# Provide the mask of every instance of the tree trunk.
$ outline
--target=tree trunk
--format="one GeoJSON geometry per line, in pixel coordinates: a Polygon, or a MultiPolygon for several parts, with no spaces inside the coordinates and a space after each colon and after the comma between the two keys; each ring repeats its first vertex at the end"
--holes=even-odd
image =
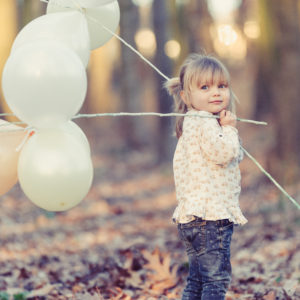
{"type": "Polygon", "coordinates": [[[186,5],[185,16],[185,21],[187,22],[189,42],[189,47],[191,52],[201,53],[203,52],[208,54],[213,52],[212,40],[210,36],[210,27],[213,22],[207,6],[207,1],[201,1],[191,1],[186,5]]]}
{"type": "Polygon", "coordinates": [[[257,57],[258,65],[257,79],[258,78],[256,89],[256,101],[255,118],[260,119],[269,114],[274,114],[274,109],[272,103],[272,88],[271,83],[273,79],[273,66],[276,61],[276,56],[275,33],[273,24],[274,20],[273,21],[274,16],[272,12],[269,8],[269,0],[262,0],[258,2],[259,14],[259,21],[261,29],[261,35],[259,41],[259,49],[257,57]]]}
{"type": "Polygon", "coordinates": [[[24,26],[31,21],[36,18],[44,14],[45,12],[46,4],[41,2],[42,1],[31,0],[27,0],[23,2],[22,19],[23,26],[24,26]]]}
{"type": "MultiPolygon", "coordinates": [[[[10,53],[11,47],[16,35],[17,31],[17,10],[16,1],[0,0],[0,32],[3,31],[0,35],[0,82],[2,82],[2,76],[3,68],[8,57],[10,53]]],[[[0,112],[10,112],[6,102],[5,103],[4,97],[2,91],[2,86],[0,83],[0,112]]],[[[6,118],[11,121],[15,119],[12,118],[6,118]]]]}
{"type": "MultiPolygon", "coordinates": [[[[169,36],[168,31],[169,18],[166,5],[166,1],[154,0],[152,9],[153,15],[153,22],[154,32],[156,37],[157,49],[155,56],[155,64],[163,73],[169,77],[172,77],[172,64],[169,57],[165,53],[164,48],[169,36]]],[[[159,121],[160,124],[159,129],[159,141],[157,141],[157,161],[159,162],[171,160],[173,154],[175,141],[172,135],[174,125],[171,118],[160,118],[159,121]]],[[[173,101],[168,95],[165,89],[163,89],[163,84],[165,80],[161,75],[155,73],[157,95],[158,105],[160,113],[168,113],[172,111],[172,107],[173,101]]]]}
{"type": "MultiPolygon", "coordinates": [[[[140,61],[137,55],[125,45],[121,44],[121,110],[128,112],[139,112],[142,110],[141,87],[141,78],[139,70],[140,61]]],[[[120,130],[127,147],[137,149],[146,144],[147,144],[147,131],[142,117],[125,117],[120,119],[120,130]]],[[[131,0],[123,0],[119,2],[121,11],[120,28],[120,34],[123,39],[135,48],[136,46],[134,38],[138,28],[139,28],[139,12],[137,6],[134,5],[131,0]]]]}
{"type": "Polygon", "coordinates": [[[174,74],[178,74],[179,69],[183,61],[188,55],[190,52],[189,42],[193,38],[189,36],[189,31],[188,24],[186,16],[186,5],[183,3],[179,3],[175,0],[171,0],[170,5],[170,22],[172,30],[172,34],[173,38],[179,42],[181,48],[179,57],[175,59],[175,63],[174,74]]]}
{"type": "MultiPolygon", "coordinates": [[[[265,21],[262,29],[266,34],[262,36],[261,51],[261,65],[260,69],[262,78],[258,78],[259,90],[266,90],[265,94],[269,100],[263,107],[265,111],[270,110],[274,116],[277,135],[276,146],[273,152],[276,159],[270,162],[270,164],[276,177],[287,183],[295,181],[300,174],[299,166],[300,162],[300,124],[299,120],[300,110],[300,103],[299,99],[300,91],[300,37],[298,0],[288,0],[284,1],[278,0],[261,0],[261,14],[265,21]]],[[[258,99],[258,102],[266,100],[264,99],[258,99]]]]}

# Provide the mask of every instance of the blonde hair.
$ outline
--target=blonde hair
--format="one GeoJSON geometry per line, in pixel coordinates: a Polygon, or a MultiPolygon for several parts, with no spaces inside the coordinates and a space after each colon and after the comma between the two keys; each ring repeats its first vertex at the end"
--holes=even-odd
{"type": "MultiPolygon", "coordinates": [[[[212,56],[200,54],[190,54],[180,68],[179,76],[168,80],[164,85],[168,92],[174,99],[174,112],[179,113],[186,113],[189,109],[180,96],[181,91],[185,91],[188,96],[193,87],[200,86],[204,84],[217,82],[217,83],[221,82],[224,84],[228,85],[230,93],[230,102],[228,110],[235,113],[235,103],[237,99],[230,86],[230,76],[227,69],[219,60],[212,56]]],[[[178,139],[182,135],[182,131],[184,116],[176,118],[176,135],[178,139]]]]}

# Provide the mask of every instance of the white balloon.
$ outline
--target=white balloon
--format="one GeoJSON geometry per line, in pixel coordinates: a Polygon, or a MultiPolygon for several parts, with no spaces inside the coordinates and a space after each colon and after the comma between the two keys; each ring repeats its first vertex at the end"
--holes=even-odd
{"type": "Polygon", "coordinates": [[[80,140],[81,144],[84,145],[85,148],[88,153],[91,154],[91,151],[89,142],[85,134],[81,128],[74,122],[72,121],[68,121],[68,122],[61,124],[62,125],[58,128],[72,135],[76,136],[76,138],[80,140]]]}
{"type": "Polygon", "coordinates": [[[52,0],[53,3],[55,3],[55,5],[63,7],[70,7],[74,6],[74,2],[75,3],[84,8],[88,8],[99,7],[99,6],[114,2],[117,0],[52,0]]]}
{"type": "Polygon", "coordinates": [[[9,106],[16,116],[26,123],[39,128],[47,128],[59,125],[69,120],[80,110],[85,98],[87,87],[87,78],[85,69],[79,57],[71,50],[59,42],[46,40],[28,43],[17,49],[8,59],[4,68],[2,80],[3,90],[5,98],[9,106]]]}
{"type": "Polygon", "coordinates": [[[14,186],[17,181],[17,166],[18,162],[19,154],[16,149],[22,142],[26,135],[26,133],[23,128],[10,123],[4,120],[0,119],[0,181],[0,196],[4,194],[8,191],[14,186]]]}
{"type": "MultiPolygon", "coordinates": [[[[102,27],[104,26],[110,30],[110,31],[115,32],[119,24],[120,18],[120,10],[119,5],[117,1],[113,1],[105,5],[100,6],[91,8],[84,8],[85,13],[84,14],[87,20],[90,37],[90,49],[92,50],[98,48],[106,43],[113,35],[102,27]]],[[[68,5],[64,6],[58,4],[56,0],[49,0],[47,8],[47,14],[62,11],[76,10],[79,9],[76,5],[72,0],[68,5]]]]}
{"type": "Polygon", "coordinates": [[[27,142],[21,151],[18,166],[18,176],[21,187],[25,194],[33,203],[42,208],[49,211],[64,211],[69,209],[80,203],[87,194],[91,186],[93,178],[93,168],[90,156],[81,140],[75,136],[59,129],[44,129],[35,133],[27,142]]]}
{"type": "Polygon", "coordinates": [[[35,19],[29,23],[20,31],[15,40],[12,47],[12,53],[21,46],[27,43],[39,40],[49,40],[62,42],[77,53],[86,67],[90,56],[90,40],[87,22],[83,14],[77,11],[70,11],[68,12],[59,12],[54,14],[44,15],[35,19]]]}

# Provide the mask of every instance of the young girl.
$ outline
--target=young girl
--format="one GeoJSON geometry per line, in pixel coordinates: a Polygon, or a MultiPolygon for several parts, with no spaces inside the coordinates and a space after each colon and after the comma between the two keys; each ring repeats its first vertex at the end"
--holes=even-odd
{"type": "Polygon", "coordinates": [[[219,300],[224,299],[231,279],[230,246],[234,224],[244,225],[247,221],[240,209],[238,200],[240,192],[240,173],[238,165],[243,156],[236,127],[236,117],[234,113],[235,103],[235,98],[230,86],[230,77],[228,71],[220,61],[210,56],[194,54],[188,57],[181,68],[179,78],[174,78],[168,81],[165,86],[174,98],[176,106],[175,111],[179,113],[186,113],[186,117],[177,118],[176,131],[178,142],[174,156],[173,164],[176,193],[178,204],[173,215],[173,219],[178,225],[179,236],[184,242],[189,259],[189,273],[186,286],[183,293],[182,299],[192,299],[219,300]],[[218,120],[213,116],[219,116],[218,120]]]}

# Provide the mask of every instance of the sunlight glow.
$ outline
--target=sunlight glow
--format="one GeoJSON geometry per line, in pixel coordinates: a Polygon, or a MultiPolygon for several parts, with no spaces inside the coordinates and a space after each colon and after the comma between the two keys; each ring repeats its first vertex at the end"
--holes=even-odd
{"type": "Polygon", "coordinates": [[[217,32],[218,38],[219,39],[221,43],[225,44],[227,46],[231,44],[235,43],[238,37],[237,33],[231,25],[227,24],[223,25],[219,25],[217,28],[217,32]]]}
{"type": "Polygon", "coordinates": [[[133,3],[137,6],[143,6],[151,4],[153,1],[154,0],[132,0],[133,3]]]}
{"type": "Polygon", "coordinates": [[[256,39],[259,38],[261,32],[260,31],[260,27],[257,21],[246,21],[244,25],[244,32],[247,37],[252,39],[256,39]]]}
{"type": "Polygon", "coordinates": [[[247,42],[245,38],[239,28],[232,25],[226,24],[215,24],[210,30],[211,35],[213,39],[213,42],[215,50],[220,56],[228,58],[235,60],[241,60],[245,58],[247,54],[247,42]]]}
{"type": "Polygon", "coordinates": [[[208,7],[210,12],[214,19],[219,20],[226,20],[231,17],[232,12],[238,8],[241,3],[241,0],[208,0],[208,7]]]}
{"type": "Polygon", "coordinates": [[[156,39],[154,34],[152,30],[148,29],[142,29],[138,31],[135,36],[135,41],[137,45],[138,49],[143,55],[148,56],[153,56],[156,50],[156,39]]]}
{"type": "Polygon", "coordinates": [[[179,57],[181,51],[181,47],[178,41],[174,40],[169,40],[165,45],[165,51],[166,55],[173,59],[175,59],[179,57]]]}

